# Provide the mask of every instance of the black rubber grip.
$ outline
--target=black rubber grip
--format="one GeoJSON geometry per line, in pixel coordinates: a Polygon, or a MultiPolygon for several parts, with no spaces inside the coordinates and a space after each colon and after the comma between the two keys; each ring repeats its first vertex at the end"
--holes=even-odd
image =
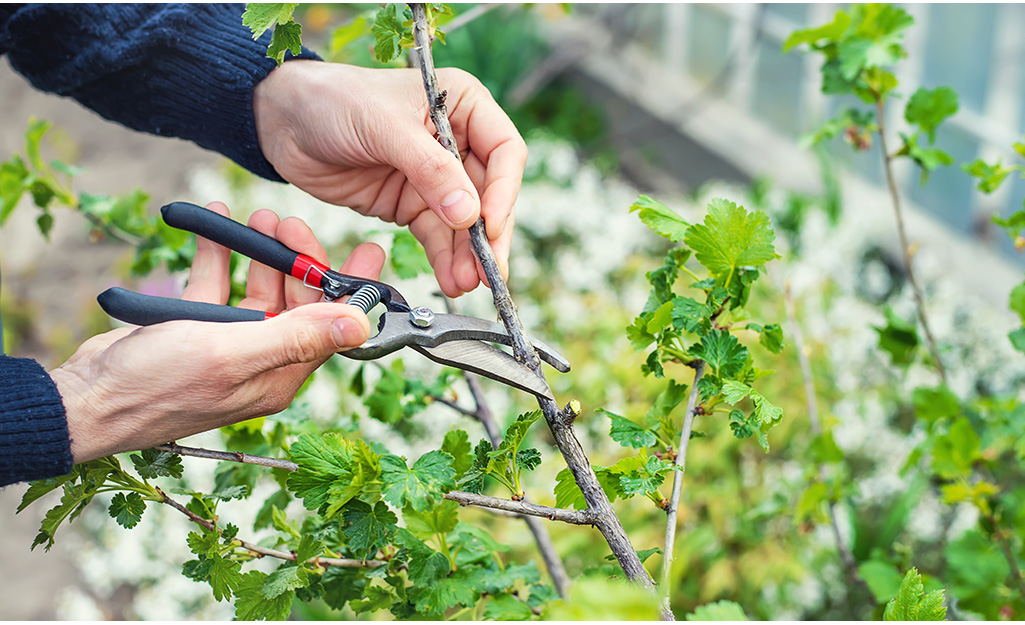
{"type": "Polygon", "coordinates": [[[261,311],[140,294],[118,287],[113,287],[100,294],[97,299],[102,309],[109,315],[124,322],[144,326],[175,320],[190,320],[216,322],[262,321],[265,317],[265,313],[261,311]]]}
{"type": "Polygon", "coordinates": [[[275,239],[231,219],[199,206],[184,202],[174,202],[161,207],[161,213],[164,220],[170,226],[197,234],[259,262],[285,274],[290,275],[298,253],[275,239]]]}

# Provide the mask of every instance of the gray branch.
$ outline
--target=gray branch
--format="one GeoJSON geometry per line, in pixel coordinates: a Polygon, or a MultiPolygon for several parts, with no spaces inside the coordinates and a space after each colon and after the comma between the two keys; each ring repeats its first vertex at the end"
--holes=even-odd
{"type": "Polygon", "coordinates": [[[257,465],[273,468],[278,468],[290,471],[296,471],[298,467],[296,463],[286,460],[253,455],[240,452],[221,451],[181,446],[175,443],[170,443],[153,447],[159,450],[185,456],[257,465]]]}
{"type": "MultiPolygon", "coordinates": [[[[643,566],[608,498],[600,485],[588,459],[572,428],[572,422],[576,415],[572,410],[561,410],[555,401],[544,398],[537,399],[555,440],[594,518],[594,525],[602,534],[627,577],[647,588],[654,589],[654,583],[643,566]]],[[[470,228],[471,244],[482,266],[491,288],[496,308],[511,338],[514,357],[544,379],[539,360],[516,313],[516,308],[487,239],[482,218],[470,228]]],[[[414,18],[413,33],[431,117],[435,125],[439,141],[456,159],[460,158],[448,118],[444,92],[440,90],[435,73],[425,7],[422,3],[410,3],[414,18]]]]}
{"type": "MultiPolygon", "coordinates": [[[[379,560],[361,560],[341,558],[327,558],[320,557],[311,559],[305,563],[323,567],[331,566],[343,568],[365,568],[386,565],[387,561],[379,560]]],[[[238,546],[254,554],[258,557],[263,557],[267,556],[295,562],[297,558],[296,553],[263,547],[234,537],[233,542],[238,546]]],[[[219,531],[215,523],[209,520],[205,519],[189,510],[178,502],[169,497],[159,489],[157,490],[163,498],[160,502],[165,504],[184,514],[191,521],[211,531],[219,531]]]]}
{"type": "Polygon", "coordinates": [[[698,401],[698,384],[704,373],[706,363],[702,360],[696,364],[694,378],[689,397],[675,463],[679,470],[674,472],[672,491],[667,517],[660,584],[663,612],[669,610],[670,602],[670,579],[678,517],[679,505],[686,466],[686,458],[698,401]]]}
{"type": "Polygon", "coordinates": [[[515,501],[487,496],[461,491],[451,491],[443,496],[444,498],[455,502],[462,506],[470,505],[504,511],[534,517],[540,517],[555,521],[578,525],[595,525],[594,515],[588,510],[581,511],[537,505],[526,501],[515,501]]]}

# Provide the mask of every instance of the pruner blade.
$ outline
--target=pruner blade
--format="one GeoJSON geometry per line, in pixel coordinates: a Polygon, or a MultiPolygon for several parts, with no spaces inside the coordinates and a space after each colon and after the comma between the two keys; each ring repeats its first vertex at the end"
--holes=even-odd
{"type": "MultiPolygon", "coordinates": [[[[447,342],[470,339],[512,345],[511,338],[502,324],[473,317],[451,314],[436,314],[430,327],[417,327],[410,322],[408,313],[390,311],[382,314],[379,333],[365,342],[362,346],[343,352],[348,357],[361,360],[375,359],[407,346],[436,347],[447,342]]],[[[531,342],[541,359],[563,373],[570,371],[570,363],[558,352],[541,341],[531,338],[531,342]]]]}
{"type": "MultiPolygon", "coordinates": [[[[502,324],[456,314],[437,314],[427,328],[411,324],[409,313],[390,311],[382,314],[379,333],[359,347],[340,353],[347,357],[360,360],[375,359],[408,346],[436,362],[476,373],[542,397],[553,399],[551,392],[542,377],[507,353],[489,343],[511,345],[511,338],[502,324]]],[[[530,339],[540,358],[562,373],[570,370],[570,363],[555,350],[539,340],[530,339]]]]}
{"type": "Polygon", "coordinates": [[[544,380],[509,354],[489,344],[476,340],[454,340],[431,347],[412,345],[410,347],[432,360],[440,364],[457,368],[475,373],[513,387],[554,401],[554,396],[544,380]]]}

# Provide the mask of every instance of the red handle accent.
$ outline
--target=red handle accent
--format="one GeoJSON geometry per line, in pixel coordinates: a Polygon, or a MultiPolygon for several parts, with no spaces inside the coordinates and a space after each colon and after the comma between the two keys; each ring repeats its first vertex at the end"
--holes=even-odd
{"type": "Polygon", "coordinates": [[[322,280],[330,268],[325,265],[306,255],[299,253],[294,262],[290,272],[292,276],[304,281],[309,286],[316,288],[322,288],[322,280]]]}

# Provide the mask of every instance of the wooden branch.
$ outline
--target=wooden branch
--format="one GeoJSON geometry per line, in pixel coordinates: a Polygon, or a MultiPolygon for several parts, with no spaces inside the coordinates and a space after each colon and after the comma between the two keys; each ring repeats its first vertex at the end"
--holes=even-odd
{"type": "Polygon", "coordinates": [[[947,383],[946,371],[939,354],[937,346],[931,330],[922,292],[915,275],[912,264],[912,252],[905,225],[900,198],[897,188],[892,166],[893,157],[887,148],[886,135],[885,112],[883,98],[876,99],[878,132],[880,139],[880,145],[883,156],[885,175],[897,223],[902,256],[908,280],[912,290],[919,318],[927,340],[927,345],[943,382],[947,383]]]}
{"type": "Polygon", "coordinates": [[[696,366],[687,406],[675,463],[679,470],[675,471],[669,507],[667,511],[667,517],[660,582],[660,590],[662,597],[662,605],[663,611],[670,610],[670,580],[678,518],[678,512],[686,466],[686,458],[698,402],[698,383],[704,374],[706,363],[701,359],[696,366]]]}
{"type": "MultiPolygon", "coordinates": [[[[561,598],[565,599],[571,583],[560,556],[555,548],[546,526],[538,517],[526,515],[521,517],[531,532],[555,587],[561,598]]],[[[488,404],[478,376],[468,371],[462,371],[475,403],[473,415],[483,426],[493,447],[497,449],[503,440],[500,429],[488,404]]],[[[446,307],[449,313],[456,313],[456,305],[446,297],[446,307]]]]}
{"type": "Polygon", "coordinates": [[[541,517],[554,521],[558,521],[578,525],[595,525],[594,515],[588,510],[581,511],[543,506],[525,501],[516,501],[492,497],[461,491],[451,491],[443,495],[445,499],[453,501],[463,506],[471,505],[536,517],[541,517]]]}
{"type": "MultiPolygon", "coordinates": [[[[571,410],[561,410],[555,401],[539,397],[538,401],[553,436],[594,518],[594,524],[602,534],[627,577],[647,588],[654,589],[654,584],[641,562],[609,500],[599,483],[589,461],[572,429],[572,422],[577,414],[571,410]]],[[[528,340],[507,286],[501,274],[486,236],[482,218],[469,228],[471,244],[482,266],[491,289],[495,305],[511,339],[514,357],[536,373],[541,379],[545,379],[536,353],[528,340]]],[[[439,142],[456,158],[461,160],[448,119],[444,93],[439,88],[435,73],[425,7],[422,3],[410,3],[414,18],[413,33],[431,117],[437,130],[439,142]]]]}
{"type": "MultiPolygon", "coordinates": [[[[790,284],[784,285],[784,297],[786,313],[794,348],[797,352],[805,388],[807,408],[812,433],[817,437],[822,429],[819,414],[813,377],[803,338],[803,333],[797,320],[790,284]]],[[[830,499],[827,503],[831,527],[841,558],[849,579],[873,596],[865,580],[859,575],[855,558],[840,531],[836,511],[836,503],[830,499]]],[[[824,464],[819,463],[817,467],[820,479],[825,481],[826,471],[824,464]]]]}
{"type": "Polygon", "coordinates": [[[296,471],[298,467],[296,463],[286,460],[253,455],[240,452],[234,452],[211,450],[199,448],[180,446],[174,442],[154,447],[159,450],[186,456],[256,465],[292,471],[296,471]]]}
{"type": "MultiPolygon", "coordinates": [[[[363,560],[319,557],[306,561],[307,564],[324,567],[332,566],[342,568],[365,568],[386,565],[387,561],[377,560],[363,560]]],[[[261,557],[267,556],[295,562],[297,558],[295,553],[263,547],[237,538],[231,539],[244,549],[261,557]]],[[[156,488],[162,497],[161,502],[182,513],[191,521],[211,531],[219,531],[215,523],[203,518],[189,510],[178,502],[170,498],[162,490],[156,488]]]]}

